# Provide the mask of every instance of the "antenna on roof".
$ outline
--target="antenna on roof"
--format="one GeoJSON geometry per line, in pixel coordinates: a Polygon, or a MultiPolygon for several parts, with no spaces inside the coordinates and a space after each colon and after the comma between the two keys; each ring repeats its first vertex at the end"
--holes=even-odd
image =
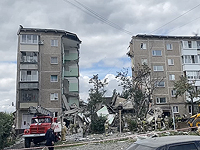
{"type": "Polygon", "coordinates": [[[23,27],[21,24],[20,26],[21,30],[23,27]]]}
{"type": "Polygon", "coordinates": [[[194,35],[195,36],[197,37],[199,32],[198,28],[196,32],[192,32],[194,35]]]}

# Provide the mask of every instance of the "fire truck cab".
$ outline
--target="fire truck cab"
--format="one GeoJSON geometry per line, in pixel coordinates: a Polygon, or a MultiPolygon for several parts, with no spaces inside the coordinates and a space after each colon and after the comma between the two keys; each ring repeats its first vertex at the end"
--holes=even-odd
{"type": "Polygon", "coordinates": [[[58,118],[47,115],[39,115],[37,116],[32,118],[30,128],[24,130],[24,134],[23,136],[25,140],[25,148],[29,148],[32,141],[35,144],[39,143],[43,141],[45,141],[45,134],[50,127],[53,122],[55,124],[55,128],[54,132],[56,133],[61,132],[61,124],[57,122],[57,119],[58,118]]]}

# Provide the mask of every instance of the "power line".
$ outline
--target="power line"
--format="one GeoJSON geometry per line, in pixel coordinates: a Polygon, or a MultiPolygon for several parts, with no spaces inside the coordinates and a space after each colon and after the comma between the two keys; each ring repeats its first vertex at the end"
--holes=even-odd
{"type": "Polygon", "coordinates": [[[105,19],[105,18],[94,11],[86,6],[82,4],[76,0],[73,1],[75,1],[87,10],[93,14],[101,19],[110,23],[117,27],[117,28],[126,32],[127,32],[127,33],[132,35],[132,33],[130,31],[126,30],[120,26],[116,24],[115,23],[110,21],[107,19],[105,19]]]}
{"type": "MultiPolygon", "coordinates": [[[[79,9],[89,15],[95,18],[96,19],[101,21],[114,28],[120,31],[132,36],[133,34],[133,33],[127,30],[126,30],[120,26],[113,22],[112,22],[109,20],[100,15],[91,9],[81,3],[76,0],[73,0],[79,5],[81,6],[78,6],[75,4],[67,0],[64,0],[64,1],[69,3],[75,7],[79,9]]],[[[107,74],[110,73],[113,69],[113,68],[117,66],[117,64],[116,64],[112,67],[111,68],[107,73],[107,74]]],[[[104,59],[107,57],[103,58],[104,59]]]]}
{"type": "Polygon", "coordinates": [[[169,33],[173,31],[178,29],[179,28],[180,28],[186,25],[191,23],[192,22],[197,20],[200,19],[200,17],[198,17],[185,24],[180,26],[173,29],[168,32],[169,33]]]}
{"type": "Polygon", "coordinates": [[[151,32],[150,33],[150,34],[158,30],[167,25],[181,17],[188,13],[196,8],[200,6],[200,4],[197,5],[184,13],[179,16],[175,18],[163,25],[156,29],[151,32]]]}
{"type": "Polygon", "coordinates": [[[66,2],[67,2],[76,7],[82,11],[95,18],[98,20],[99,20],[112,27],[116,29],[129,35],[133,35],[133,33],[129,31],[124,29],[118,25],[112,22],[107,19],[105,19],[105,18],[94,11],[81,3],[76,0],[73,0],[81,6],[82,7],[77,6],[77,5],[67,0],[63,0],[66,2]]]}

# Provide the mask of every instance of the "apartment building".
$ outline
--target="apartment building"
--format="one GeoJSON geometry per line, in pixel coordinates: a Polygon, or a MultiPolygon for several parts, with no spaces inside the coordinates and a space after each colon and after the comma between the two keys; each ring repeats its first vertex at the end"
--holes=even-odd
{"type": "Polygon", "coordinates": [[[68,32],[63,30],[49,29],[25,28],[21,25],[18,32],[17,65],[17,72],[16,95],[16,129],[24,129],[29,127],[33,115],[29,114],[28,109],[31,106],[37,107],[40,106],[45,108],[54,113],[55,116],[58,116],[62,114],[63,110],[68,110],[74,107],[79,106],[79,50],[81,42],[76,34],[68,32]]]}
{"type": "MultiPolygon", "coordinates": [[[[195,85],[197,89],[200,88],[200,37],[196,36],[170,36],[148,35],[137,35],[132,37],[130,44],[130,48],[129,55],[131,57],[133,74],[134,76],[134,70],[137,69],[137,65],[145,63],[151,68],[151,78],[163,78],[163,80],[157,84],[153,94],[152,101],[153,99],[153,105],[162,108],[165,115],[171,115],[173,111],[175,114],[180,115],[187,114],[188,116],[191,112],[191,106],[185,102],[191,100],[187,96],[187,94],[181,97],[175,98],[175,92],[177,92],[173,90],[173,81],[179,80],[179,76],[187,76],[189,80],[196,80],[195,85]]],[[[198,108],[195,108],[197,113],[199,111],[198,108]]],[[[199,99],[197,98],[194,100],[196,101],[199,99]]]]}

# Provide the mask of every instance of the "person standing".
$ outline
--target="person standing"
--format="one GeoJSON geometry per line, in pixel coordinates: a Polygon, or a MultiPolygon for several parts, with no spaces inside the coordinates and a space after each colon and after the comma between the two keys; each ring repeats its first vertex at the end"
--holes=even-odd
{"type": "Polygon", "coordinates": [[[54,150],[54,147],[50,147],[49,146],[54,146],[55,139],[54,128],[55,130],[55,126],[52,122],[51,127],[51,128],[47,130],[46,135],[45,133],[46,144],[44,145],[48,146],[48,147],[49,150],[54,150]]]}
{"type": "Polygon", "coordinates": [[[63,122],[63,126],[61,132],[61,137],[62,141],[66,141],[66,140],[67,127],[64,125],[67,123],[63,122]]]}

